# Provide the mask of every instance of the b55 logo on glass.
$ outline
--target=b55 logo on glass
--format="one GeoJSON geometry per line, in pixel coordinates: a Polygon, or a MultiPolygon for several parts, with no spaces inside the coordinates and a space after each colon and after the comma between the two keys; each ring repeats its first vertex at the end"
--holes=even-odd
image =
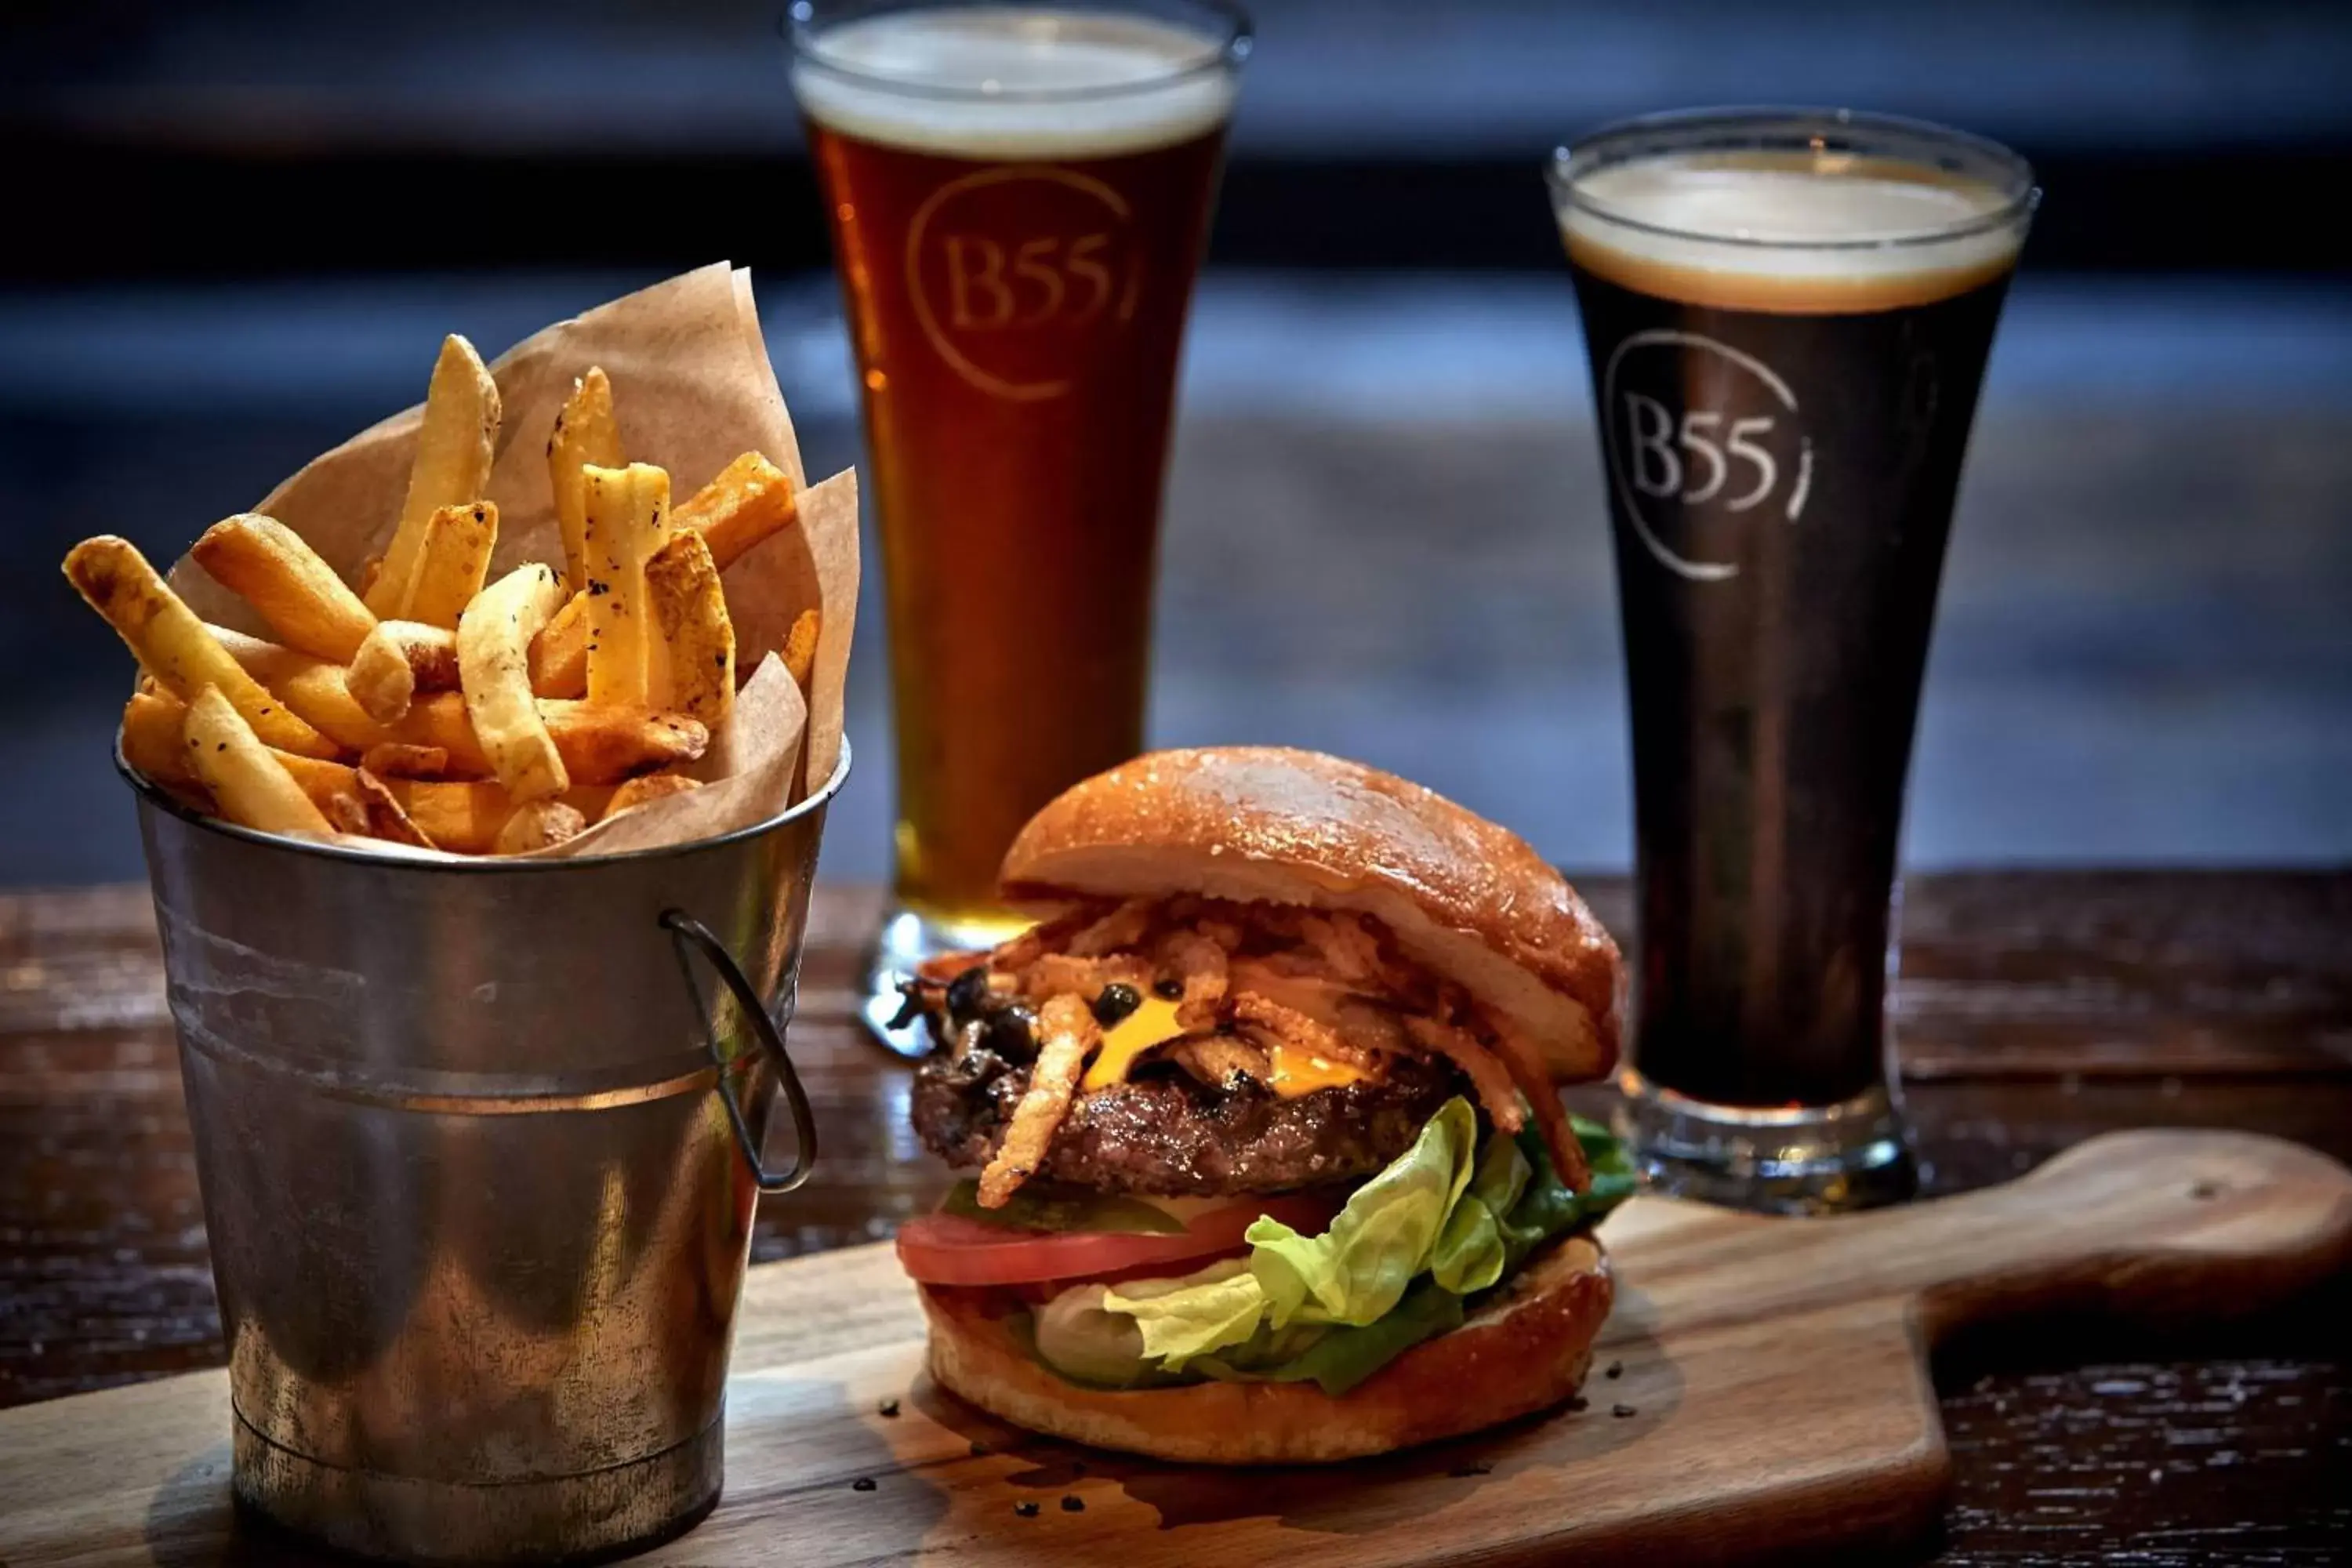
{"type": "Polygon", "coordinates": [[[1606,449],[1612,487],[1627,517],[1651,554],[1664,567],[1693,582],[1725,581],[1738,574],[1736,562],[1706,558],[1710,536],[1719,552],[1725,526],[1753,516],[1794,524],[1802,513],[1811,485],[1811,447],[1801,427],[1798,399],[1782,377],[1752,355],[1699,334],[1661,328],[1634,333],[1619,342],[1605,363],[1601,395],[1606,449]]]}
{"type": "Polygon", "coordinates": [[[1092,333],[1120,328],[1133,316],[1142,262],[1129,234],[1130,206],[1116,189],[1088,174],[1048,165],[992,167],[952,181],[931,194],[914,216],[908,233],[905,260],[909,293],[925,335],[957,374],[980,390],[1018,402],[1049,399],[1068,394],[1092,333]]]}

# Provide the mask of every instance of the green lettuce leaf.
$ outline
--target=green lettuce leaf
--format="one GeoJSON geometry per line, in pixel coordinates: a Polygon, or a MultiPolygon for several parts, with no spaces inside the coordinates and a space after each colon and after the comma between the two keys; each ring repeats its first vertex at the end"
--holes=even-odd
{"type": "Polygon", "coordinates": [[[1304,1237],[1271,1216],[1258,1218],[1248,1230],[1252,1271],[1263,1288],[1276,1329],[1296,1321],[1356,1326],[1371,1324],[1396,1306],[1415,1277],[1425,1271],[1473,1173],[1477,1136],[1476,1118],[1467,1101],[1458,1096],[1448,1100],[1423,1128],[1409,1150],[1356,1192],[1321,1236],[1304,1237]]]}
{"type": "Polygon", "coordinates": [[[1462,1298],[1426,1279],[1412,1288],[1395,1308],[1368,1326],[1308,1329],[1306,1346],[1288,1354],[1235,1352],[1227,1356],[1203,1358],[1193,1363],[1193,1370],[1223,1381],[1316,1382],[1326,1394],[1343,1395],[1416,1343],[1459,1327],[1466,1316],[1462,1298]]]}
{"type": "Polygon", "coordinates": [[[1475,1300],[1506,1282],[1535,1249],[1567,1231],[1598,1219],[1633,1193],[1634,1178],[1629,1157],[1603,1128],[1580,1118],[1573,1124],[1595,1175],[1587,1192],[1571,1192],[1561,1184],[1538,1131],[1491,1135],[1480,1149],[1475,1111],[1458,1097],[1439,1110],[1408,1151],[1355,1194],[1321,1236],[1305,1237],[1268,1217],[1251,1226],[1249,1258],[1224,1259],[1182,1278],[1079,1286],[1056,1297],[1035,1318],[1038,1357],[1072,1380],[1107,1387],[1141,1387],[1205,1376],[1235,1381],[1312,1381],[1334,1395],[1351,1389],[1414,1343],[1458,1326],[1475,1300]]]}
{"type": "Polygon", "coordinates": [[[1257,1332],[1267,1306],[1265,1295],[1245,1259],[1224,1259],[1180,1279],[1148,1279],[1126,1282],[1107,1290],[1100,1303],[1106,1312],[1124,1315],[1139,1331],[1141,1353],[1172,1371],[1181,1370],[1187,1362],[1224,1347],[1247,1342],[1257,1332]]]}

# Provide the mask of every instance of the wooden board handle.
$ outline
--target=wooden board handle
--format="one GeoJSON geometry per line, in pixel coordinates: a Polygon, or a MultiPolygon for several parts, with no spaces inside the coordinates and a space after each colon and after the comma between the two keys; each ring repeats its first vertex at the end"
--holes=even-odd
{"type": "Polygon", "coordinates": [[[1922,1245],[1951,1247],[1947,1267],[1932,1274],[1920,1292],[1928,1331],[2029,1310],[2083,1309],[2147,1317],[2216,1319],[2273,1306],[2352,1263],[2352,1172],[2323,1153],[2286,1140],[2242,1132],[2148,1130],[2108,1134],[2071,1149],[2019,1181],[1930,1206],[1915,1238],[1922,1245]]]}
{"type": "Polygon", "coordinates": [[[2149,1130],[2103,1135],[2070,1150],[2020,1181],[1917,1205],[1824,1219],[1773,1220],[1667,1202],[1630,1218],[1646,1226],[1643,1288],[1673,1300],[1683,1321],[1718,1317],[1750,1321],[1892,1299],[1915,1302],[1929,1340],[1963,1322],[2039,1310],[2092,1310],[2147,1316],[2219,1317],[2273,1305],[2352,1262],[2352,1171],[2306,1146],[2252,1133],[2149,1130]]]}
{"type": "Polygon", "coordinates": [[[1960,1323],[2033,1310],[2086,1310],[2160,1317],[2220,1317],[2275,1304],[2352,1262],[2352,1171],[2316,1151],[2284,1140],[2248,1133],[2149,1130],[2105,1135],[2071,1149],[2021,1180],[1971,1194],[1839,1222],[1857,1252],[1884,1252],[1882,1265],[1918,1297],[1930,1337],[1960,1323]]]}

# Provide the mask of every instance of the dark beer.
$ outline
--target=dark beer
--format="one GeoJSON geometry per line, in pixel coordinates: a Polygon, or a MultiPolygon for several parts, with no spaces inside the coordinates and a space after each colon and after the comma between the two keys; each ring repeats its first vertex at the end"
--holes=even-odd
{"type": "Polygon", "coordinates": [[[1640,921],[1634,1081],[1688,1100],[1751,1110],[1841,1107],[1883,1089],[1891,897],[1907,765],[1946,539],[1981,375],[2031,202],[2021,175],[2006,181],[1841,146],[1834,123],[1826,143],[1737,148],[1665,145],[1565,173],[1559,211],[1588,341],[1610,495],[1632,712],[1640,921]]]}
{"type": "Polygon", "coordinates": [[[929,929],[969,938],[993,919],[997,863],[1022,823],[1061,790],[1140,751],[1152,582],[1178,353],[1234,92],[1228,40],[1163,22],[1094,12],[914,7],[845,22],[803,47],[794,79],[826,193],[863,386],[870,490],[882,532],[897,729],[898,896],[929,929]]]}

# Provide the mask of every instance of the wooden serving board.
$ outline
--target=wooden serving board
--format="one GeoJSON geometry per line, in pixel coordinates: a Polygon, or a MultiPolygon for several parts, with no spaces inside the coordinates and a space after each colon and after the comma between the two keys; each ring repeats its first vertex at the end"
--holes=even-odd
{"type": "MultiPolygon", "coordinates": [[[[646,1563],[1089,1563],[1376,1565],[1465,1561],[1495,1563],[1646,1553],[1651,1562],[1721,1560],[1895,1542],[1934,1521],[1948,1468],[1926,1357],[1938,1337],[1959,1324],[2051,1310],[2196,1319],[2264,1307],[2352,1262],[2352,1172],[2302,1145],[2251,1134],[2146,1131],[2103,1136],[2010,1184],[1910,1207],[1833,1219],[1767,1219],[1667,1200],[1637,1198],[1602,1231],[1618,1269],[1619,1304],[1601,1340],[1585,1406],[1451,1444],[1342,1468],[1244,1472],[1186,1469],[1086,1450],[1009,1429],[933,1387],[922,1373],[920,1313],[886,1245],[755,1268],[748,1283],[730,1394],[727,1493],[714,1514],[646,1563]]],[[[0,1412],[0,1565],[284,1562],[237,1522],[229,1505],[226,1377],[216,1371],[0,1412]]]]}

